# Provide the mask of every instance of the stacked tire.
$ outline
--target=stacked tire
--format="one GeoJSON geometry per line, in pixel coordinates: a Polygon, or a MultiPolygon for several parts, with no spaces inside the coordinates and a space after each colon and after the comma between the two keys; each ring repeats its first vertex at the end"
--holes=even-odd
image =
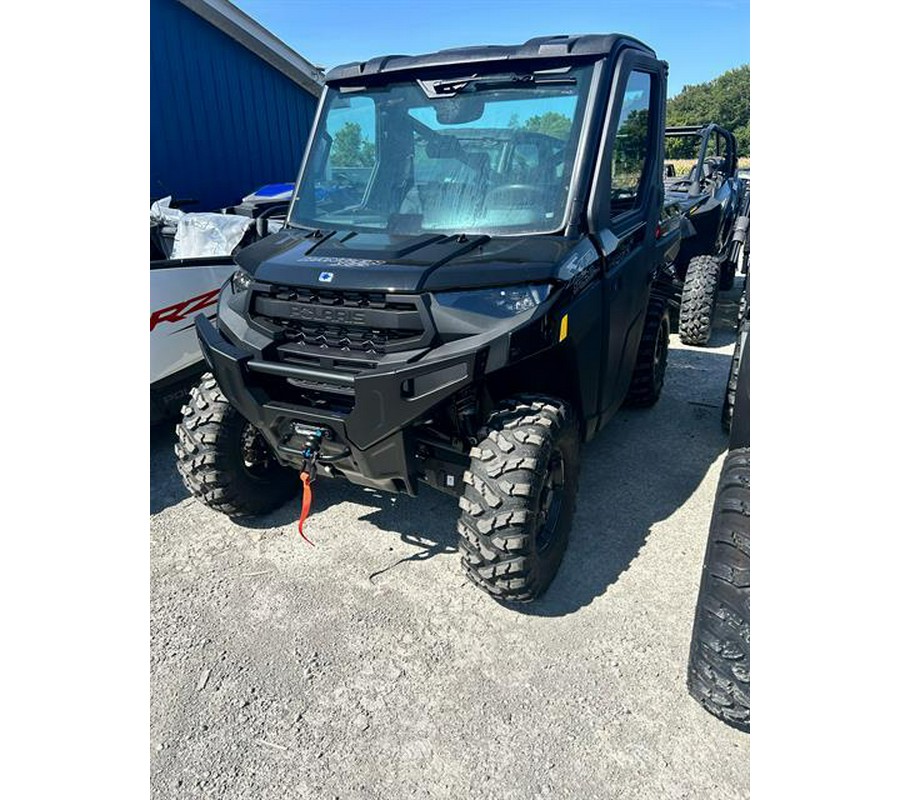
{"type": "Polygon", "coordinates": [[[729,452],[721,472],[709,534],[695,616],[688,670],[688,687],[691,694],[712,714],[738,729],[749,730],[750,716],[750,448],[741,448],[729,452]]]}

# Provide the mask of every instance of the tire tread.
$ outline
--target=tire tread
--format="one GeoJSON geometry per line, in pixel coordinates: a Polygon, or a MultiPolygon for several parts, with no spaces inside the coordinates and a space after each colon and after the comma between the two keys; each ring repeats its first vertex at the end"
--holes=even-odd
{"type": "Polygon", "coordinates": [[[679,320],[679,335],[682,343],[689,345],[703,345],[708,342],[711,334],[717,301],[720,277],[720,264],[713,256],[704,255],[691,258],[687,268],[682,294],[679,320]]]}
{"type": "Polygon", "coordinates": [[[718,484],[697,604],[688,667],[688,687],[691,694],[712,714],[738,729],[750,730],[750,621],[749,614],[750,592],[750,508],[749,504],[750,474],[749,447],[731,451],[726,457],[718,484]]]}
{"type": "Polygon", "coordinates": [[[241,435],[247,423],[225,397],[211,373],[205,373],[197,386],[192,388],[189,401],[182,409],[182,418],[176,427],[177,440],[175,444],[176,466],[185,486],[191,495],[210,508],[232,517],[241,517],[265,513],[281,505],[295,490],[296,481],[287,469],[277,470],[271,482],[261,482],[250,491],[236,472],[229,444],[241,435]]]}
{"type": "MultiPolygon", "coordinates": [[[[563,401],[539,395],[520,395],[500,404],[488,420],[480,442],[470,450],[470,466],[463,476],[464,492],[459,501],[461,511],[458,528],[462,567],[469,581],[500,601],[531,602],[544,591],[555,573],[558,562],[549,573],[538,564],[533,542],[535,521],[534,494],[554,442],[565,436],[575,437],[575,421],[571,408],[563,401]]],[[[577,480],[576,464],[567,465],[566,490],[575,493],[569,479],[577,480]]],[[[557,532],[567,536],[567,530],[557,532]]]]}

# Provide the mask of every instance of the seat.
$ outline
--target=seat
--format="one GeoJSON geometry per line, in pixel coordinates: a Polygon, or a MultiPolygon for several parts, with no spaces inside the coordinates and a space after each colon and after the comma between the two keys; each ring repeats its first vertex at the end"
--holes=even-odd
{"type": "Polygon", "coordinates": [[[430,176],[431,180],[424,182],[416,181],[402,201],[399,210],[401,215],[422,215],[422,228],[455,228],[470,225],[481,213],[485,195],[490,185],[490,159],[487,153],[465,153],[456,142],[457,148],[443,144],[427,150],[428,156],[446,162],[430,176]]]}

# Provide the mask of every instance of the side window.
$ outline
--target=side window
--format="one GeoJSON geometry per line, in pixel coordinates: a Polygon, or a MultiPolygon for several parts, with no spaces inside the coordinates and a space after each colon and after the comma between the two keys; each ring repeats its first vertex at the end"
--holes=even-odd
{"type": "Polygon", "coordinates": [[[629,75],[616,132],[612,161],[611,184],[611,211],[613,216],[632,210],[640,204],[639,191],[648,156],[650,139],[651,77],[648,73],[634,71],[629,75]]]}

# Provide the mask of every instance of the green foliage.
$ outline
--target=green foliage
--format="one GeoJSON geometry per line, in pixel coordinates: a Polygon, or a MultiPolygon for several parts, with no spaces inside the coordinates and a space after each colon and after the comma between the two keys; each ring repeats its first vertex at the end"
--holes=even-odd
{"type": "MultiPolygon", "coordinates": [[[[548,111],[541,115],[535,115],[526,120],[524,127],[525,130],[536,132],[564,140],[567,140],[572,124],[572,120],[565,115],[558,112],[548,111]]],[[[512,128],[512,119],[509,124],[512,128]]]]}
{"type": "Polygon", "coordinates": [[[616,135],[613,165],[613,189],[635,189],[639,181],[644,162],[647,155],[647,138],[649,126],[649,109],[634,109],[620,125],[616,135]]]}
{"type": "Polygon", "coordinates": [[[359,123],[347,121],[334,135],[331,152],[331,164],[335,167],[373,167],[375,160],[375,145],[362,137],[362,130],[359,123]]]}
{"type": "MultiPolygon", "coordinates": [[[[714,122],[733,132],[737,140],[739,156],[750,156],[750,69],[748,64],[728,71],[705,84],[685,86],[681,93],[667,102],[667,126],[700,125],[714,122]]],[[[696,157],[696,142],[685,141],[667,144],[667,158],[683,158],[696,157]]]]}

